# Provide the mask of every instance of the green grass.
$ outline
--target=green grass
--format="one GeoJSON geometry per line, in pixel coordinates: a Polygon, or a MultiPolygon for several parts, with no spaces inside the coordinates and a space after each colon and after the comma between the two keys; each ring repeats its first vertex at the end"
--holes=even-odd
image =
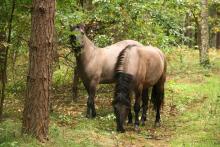
{"type": "MultiPolygon", "coordinates": [[[[172,144],[174,146],[211,146],[209,147],[215,146],[219,146],[220,144],[220,116],[219,118],[220,110],[220,83],[219,76],[211,76],[213,77],[206,78],[204,82],[195,86],[193,89],[193,87],[189,87],[190,91],[194,92],[192,93],[188,93],[189,95],[194,94],[198,96],[195,96],[194,100],[188,99],[185,101],[191,101],[185,110],[181,111],[181,115],[178,118],[176,123],[180,126],[176,130],[176,134],[173,139],[172,144]]],[[[178,100],[177,103],[179,102],[178,100]]]]}
{"type": "MultiPolygon", "coordinates": [[[[64,65],[54,74],[55,94],[55,98],[52,99],[54,111],[50,116],[49,141],[45,143],[40,143],[33,137],[21,134],[21,114],[23,107],[23,101],[22,94],[17,95],[13,92],[8,94],[5,105],[4,121],[0,125],[0,147],[38,147],[42,146],[51,147],[82,147],[131,146],[152,146],[195,147],[209,147],[220,146],[220,60],[220,56],[215,52],[210,52],[210,59],[212,64],[210,69],[204,69],[198,65],[198,51],[189,51],[182,49],[177,49],[167,55],[168,61],[168,75],[166,87],[165,104],[163,108],[162,119],[162,126],[159,128],[153,128],[155,114],[151,108],[149,111],[149,119],[146,126],[140,126],[140,132],[135,132],[133,126],[125,126],[127,132],[121,135],[115,131],[116,127],[111,102],[113,89],[113,85],[100,86],[96,97],[97,117],[94,119],[86,119],[85,115],[87,95],[84,90],[80,89],[80,96],[77,102],[71,102],[70,86],[71,72],[64,65]]],[[[13,84],[7,88],[13,87],[13,84]]]]}

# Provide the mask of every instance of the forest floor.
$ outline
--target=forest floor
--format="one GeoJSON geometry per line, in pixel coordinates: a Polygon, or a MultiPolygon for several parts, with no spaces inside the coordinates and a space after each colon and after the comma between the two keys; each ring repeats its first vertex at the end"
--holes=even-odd
{"type": "Polygon", "coordinates": [[[54,86],[54,96],[52,99],[52,105],[53,111],[51,115],[49,135],[49,141],[45,143],[40,143],[30,136],[21,135],[21,120],[23,105],[23,98],[22,94],[12,94],[6,99],[5,106],[4,120],[0,125],[0,146],[13,147],[17,146],[26,147],[36,146],[57,147],[73,147],[77,146],[81,147],[94,146],[112,147],[116,146],[123,147],[148,147],[187,146],[209,147],[220,146],[220,53],[211,49],[210,54],[211,67],[206,69],[202,68],[198,65],[198,51],[194,50],[189,52],[187,49],[178,49],[167,54],[168,64],[168,74],[166,86],[165,103],[163,107],[161,116],[162,120],[161,127],[154,128],[154,124],[155,114],[151,106],[148,112],[149,116],[148,120],[145,126],[140,126],[140,132],[135,132],[133,126],[125,126],[126,133],[117,133],[115,120],[111,104],[113,92],[113,85],[103,85],[99,87],[96,98],[97,117],[94,119],[86,119],[85,115],[87,95],[82,85],[80,88],[80,92],[76,102],[71,101],[71,82],[58,86],[54,86]]]}

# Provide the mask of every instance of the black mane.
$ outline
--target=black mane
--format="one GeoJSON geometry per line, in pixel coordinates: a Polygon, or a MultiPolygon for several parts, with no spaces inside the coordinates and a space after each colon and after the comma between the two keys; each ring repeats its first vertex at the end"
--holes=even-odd
{"type": "Polygon", "coordinates": [[[124,60],[126,51],[131,48],[137,45],[128,45],[121,51],[118,57],[118,59],[115,66],[115,75],[116,83],[114,96],[113,105],[117,103],[120,103],[130,107],[130,96],[131,85],[133,78],[133,76],[129,74],[122,72],[124,71],[119,70],[120,67],[124,65],[124,60]]]}
{"type": "MultiPolygon", "coordinates": [[[[123,72],[124,71],[120,71],[119,68],[124,64],[123,60],[124,61],[125,54],[127,50],[137,45],[127,45],[120,53],[117,58],[117,61],[115,65],[115,73],[119,72],[123,72]]],[[[115,75],[116,77],[116,74],[115,75]]]]}
{"type": "Polygon", "coordinates": [[[130,105],[130,93],[131,85],[133,77],[132,75],[126,73],[118,72],[116,75],[116,83],[114,96],[113,105],[117,103],[120,103],[130,107],[131,103],[130,105]]]}

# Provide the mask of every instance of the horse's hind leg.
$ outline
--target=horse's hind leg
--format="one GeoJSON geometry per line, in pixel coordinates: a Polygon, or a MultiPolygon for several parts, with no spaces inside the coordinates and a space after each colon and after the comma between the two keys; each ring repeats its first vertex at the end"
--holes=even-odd
{"type": "Polygon", "coordinates": [[[143,89],[142,94],[142,115],[141,119],[142,125],[145,125],[145,122],[147,118],[148,101],[149,99],[148,92],[148,88],[144,88],[146,89],[143,89]]]}
{"type": "Polygon", "coordinates": [[[153,86],[152,93],[152,98],[151,98],[154,105],[154,107],[156,111],[156,115],[155,126],[158,127],[160,126],[160,110],[163,103],[164,95],[164,80],[160,80],[157,84],[153,86]]]}
{"type": "Polygon", "coordinates": [[[138,130],[139,122],[139,118],[140,104],[140,91],[136,90],[138,91],[135,91],[135,102],[134,106],[135,118],[135,129],[138,130]]]}

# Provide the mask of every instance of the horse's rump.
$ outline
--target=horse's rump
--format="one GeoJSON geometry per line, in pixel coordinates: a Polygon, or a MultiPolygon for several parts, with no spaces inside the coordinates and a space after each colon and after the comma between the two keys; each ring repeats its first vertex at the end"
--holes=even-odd
{"type": "Polygon", "coordinates": [[[160,78],[164,72],[165,64],[165,58],[162,52],[157,48],[150,46],[144,47],[146,46],[133,46],[129,45],[119,54],[115,69],[116,72],[121,72],[129,74],[133,76],[133,80],[146,86],[153,86],[160,78]]]}

